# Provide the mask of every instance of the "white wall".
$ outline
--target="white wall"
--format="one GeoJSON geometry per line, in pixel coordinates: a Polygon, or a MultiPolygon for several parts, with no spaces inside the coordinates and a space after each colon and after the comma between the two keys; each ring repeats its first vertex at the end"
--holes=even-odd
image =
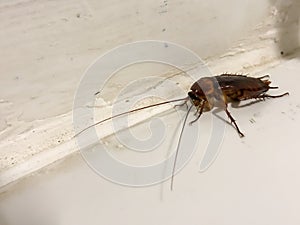
{"type": "Polygon", "coordinates": [[[195,52],[205,59],[213,72],[226,72],[254,71],[258,67],[275,62],[283,51],[284,56],[294,51],[299,45],[298,17],[299,5],[297,0],[266,1],[250,0],[172,1],[165,0],[145,1],[132,0],[126,1],[100,1],[96,0],[78,1],[63,0],[45,1],[25,1],[15,0],[0,2],[0,50],[1,65],[0,70],[1,81],[0,96],[0,167],[2,174],[2,184],[6,183],[66,155],[75,150],[74,144],[66,144],[72,135],[72,122],[70,113],[76,88],[85,69],[101,54],[121,44],[147,39],[157,39],[169,41],[183,45],[195,52]],[[52,155],[44,154],[50,151],[52,155]]]}

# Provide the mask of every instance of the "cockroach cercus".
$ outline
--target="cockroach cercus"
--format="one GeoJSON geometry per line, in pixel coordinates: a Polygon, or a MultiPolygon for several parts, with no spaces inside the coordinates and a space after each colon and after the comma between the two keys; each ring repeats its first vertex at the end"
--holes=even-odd
{"type": "Polygon", "coordinates": [[[196,81],[191,87],[187,97],[158,103],[138,108],[118,114],[97,122],[87,127],[75,135],[76,137],[86,130],[92,127],[100,124],[111,119],[141,110],[165,104],[182,101],[184,105],[189,101],[192,103],[188,110],[184,120],[177,146],[173,167],[171,179],[171,191],[173,187],[173,182],[177,158],[181,139],[185,124],[189,113],[194,105],[195,106],[197,118],[189,123],[191,124],[197,121],[204,111],[209,111],[215,107],[223,109],[231,121],[240,137],[244,137],[244,134],[240,130],[235,120],[228,110],[228,102],[239,102],[245,100],[254,99],[263,100],[266,98],[278,98],[289,94],[288,92],[278,95],[270,95],[266,93],[269,89],[275,89],[279,87],[270,87],[271,80],[268,80],[269,76],[267,75],[257,78],[244,75],[230,74],[221,74],[221,75],[209,77],[203,77],[196,81]]]}

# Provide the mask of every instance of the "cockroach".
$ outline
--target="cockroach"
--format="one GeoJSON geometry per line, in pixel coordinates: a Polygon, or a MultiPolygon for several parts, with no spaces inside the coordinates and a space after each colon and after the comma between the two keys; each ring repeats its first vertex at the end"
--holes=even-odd
{"type": "Polygon", "coordinates": [[[191,124],[197,121],[204,111],[209,111],[216,107],[223,109],[231,121],[240,137],[244,137],[244,134],[240,130],[235,120],[228,110],[228,103],[233,102],[239,102],[245,100],[255,99],[262,100],[266,98],[279,98],[289,94],[288,92],[278,95],[270,95],[266,93],[269,89],[276,89],[279,87],[271,87],[270,84],[269,75],[262,76],[257,78],[244,75],[230,74],[226,74],[228,73],[210,77],[203,77],[196,81],[191,87],[187,97],[163,102],[158,103],[138,108],[112,116],[103,120],[97,122],[87,127],[75,135],[76,136],[88,129],[111,119],[141,110],[165,104],[183,101],[183,105],[189,101],[192,103],[188,110],[184,120],[179,139],[175,155],[171,179],[171,191],[173,187],[173,182],[177,158],[182,135],[187,119],[189,113],[194,105],[196,109],[197,118],[189,123],[191,124]]]}

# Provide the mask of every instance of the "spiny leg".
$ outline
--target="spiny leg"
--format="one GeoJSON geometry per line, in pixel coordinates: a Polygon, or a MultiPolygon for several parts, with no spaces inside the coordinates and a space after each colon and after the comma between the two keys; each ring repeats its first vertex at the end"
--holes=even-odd
{"type": "Polygon", "coordinates": [[[270,78],[270,76],[269,75],[265,75],[257,78],[258,79],[270,78]]]}
{"type": "Polygon", "coordinates": [[[285,93],[284,93],[280,95],[275,95],[263,94],[258,96],[257,98],[264,98],[262,99],[267,98],[277,98],[282,97],[290,94],[287,92],[285,93]]]}
{"type": "Polygon", "coordinates": [[[198,106],[196,109],[196,113],[195,111],[194,116],[198,115],[201,108],[201,106],[198,106]]]}
{"type": "Polygon", "coordinates": [[[233,123],[236,129],[240,136],[240,137],[244,137],[244,135],[240,130],[235,121],[235,120],[231,115],[227,108],[227,107],[226,105],[225,111],[229,118],[230,118],[231,122],[232,123],[233,123]]]}
{"type": "Polygon", "coordinates": [[[204,107],[205,105],[205,101],[201,103],[203,104],[200,106],[200,111],[198,107],[197,109],[197,113],[199,110],[199,113],[196,119],[190,122],[189,121],[189,125],[191,125],[199,119],[203,112],[204,107]]]}
{"type": "Polygon", "coordinates": [[[180,104],[176,104],[174,107],[174,108],[184,106],[182,105],[186,105],[187,110],[188,109],[187,100],[184,100],[184,102],[180,104]]]}

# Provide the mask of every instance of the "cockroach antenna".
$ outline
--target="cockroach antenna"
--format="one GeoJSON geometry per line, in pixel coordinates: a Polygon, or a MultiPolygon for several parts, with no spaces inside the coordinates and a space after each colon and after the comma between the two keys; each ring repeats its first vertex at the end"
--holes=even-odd
{"type": "Polygon", "coordinates": [[[95,123],[85,128],[73,136],[76,137],[78,136],[87,130],[93,127],[98,125],[115,118],[118,117],[124,116],[124,115],[139,111],[144,109],[151,108],[157,106],[158,106],[175,102],[182,101],[188,101],[188,97],[183,98],[179,99],[178,99],[162,102],[146,106],[138,108],[128,111],[121,113],[115,115],[102,120],[95,123]]]}

